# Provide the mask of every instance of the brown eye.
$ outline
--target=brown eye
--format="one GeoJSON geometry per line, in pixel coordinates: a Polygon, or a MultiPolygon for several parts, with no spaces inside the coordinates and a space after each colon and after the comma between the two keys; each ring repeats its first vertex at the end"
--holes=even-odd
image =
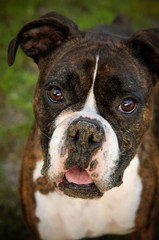
{"type": "Polygon", "coordinates": [[[120,111],[124,113],[131,113],[135,110],[136,106],[136,103],[133,99],[129,98],[125,98],[127,99],[124,99],[122,103],[120,105],[118,109],[120,111]]]}
{"type": "Polygon", "coordinates": [[[48,91],[48,95],[51,101],[55,102],[59,102],[63,100],[63,95],[60,89],[56,87],[53,87],[52,89],[48,91]]]}

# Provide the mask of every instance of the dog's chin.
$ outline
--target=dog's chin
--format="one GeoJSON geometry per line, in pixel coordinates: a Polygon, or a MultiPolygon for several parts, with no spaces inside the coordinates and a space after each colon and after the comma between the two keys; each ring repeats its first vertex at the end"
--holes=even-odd
{"type": "Polygon", "coordinates": [[[59,180],[55,183],[55,185],[59,191],[63,192],[66,195],[70,197],[77,198],[88,199],[99,198],[103,196],[103,192],[100,191],[95,184],[88,175],[86,171],[78,167],[75,167],[71,169],[64,175],[64,177],[59,180]]]}

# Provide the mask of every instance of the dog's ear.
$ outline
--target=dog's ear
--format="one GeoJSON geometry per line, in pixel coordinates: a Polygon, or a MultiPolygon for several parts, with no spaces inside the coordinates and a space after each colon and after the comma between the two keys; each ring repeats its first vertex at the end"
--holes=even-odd
{"type": "Polygon", "coordinates": [[[148,29],[136,32],[126,41],[123,43],[125,44],[132,49],[133,49],[135,55],[139,58],[140,58],[142,62],[148,66],[148,67],[152,72],[157,74],[157,78],[155,79],[159,79],[159,28],[151,28],[153,29],[148,29]]]}
{"type": "Polygon", "coordinates": [[[74,38],[78,38],[80,35],[80,33],[76,24],[69,19],[59,14],[54,12],[51,12],[47,14],[38,19],[27,24],[21,29],[17,35],[17,37],[10,42],[10,44],[8,48],[8,65],[11,66],[14,62],[17,50],[19,45],[20,45],[26,55],[32,58],[37,64],[40,58],[40,57],[45,56],[52,50],[63,44],[65,42],[70,40],[74,38]]]}

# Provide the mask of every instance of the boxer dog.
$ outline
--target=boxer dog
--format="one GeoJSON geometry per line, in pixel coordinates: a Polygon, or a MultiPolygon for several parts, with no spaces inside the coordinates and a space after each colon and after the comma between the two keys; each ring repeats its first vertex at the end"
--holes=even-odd
{"type": "Polygon", "coordinates": [[[26,223],[35,239],[52,240],[62,240],[98,237],[107,234],[128,234],[128,239],[145,240],[153,240],[155,221],[159,207],[159,127],[158,123],[159,117],[159,88],[157,83],[159,75],[159,29],[155,28],[139,31],[131,35],[120,17],[115,20],[112,25],[95,27],[87,31],[80,31],[75,23],[58,13],[52,12],[40,18],[25,25],[11,42],[8,51],[8,63],[10,67],[14,62],[16,53],[19,45],[27,56],[31,57],[38,66],[40,73],[34,95],[33,106],[35,121],[27,145],[21,172],[20,185],[21,204],[26,223]]]}

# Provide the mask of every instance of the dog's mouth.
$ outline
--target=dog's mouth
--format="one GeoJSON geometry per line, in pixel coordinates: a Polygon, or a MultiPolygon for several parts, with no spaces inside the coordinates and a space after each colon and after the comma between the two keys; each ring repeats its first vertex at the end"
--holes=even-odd
{"type": "Polygon", "coordinates": [[[86,170],[79,167],[73,167],[65,173],[64,177],[57,181],[56,182],[56,187],[65,194],[71,197],[78,198],[88,199],[97,198],[101,197],[103,194],[104,193],[100,191],[90,177],[86,170]]]}

